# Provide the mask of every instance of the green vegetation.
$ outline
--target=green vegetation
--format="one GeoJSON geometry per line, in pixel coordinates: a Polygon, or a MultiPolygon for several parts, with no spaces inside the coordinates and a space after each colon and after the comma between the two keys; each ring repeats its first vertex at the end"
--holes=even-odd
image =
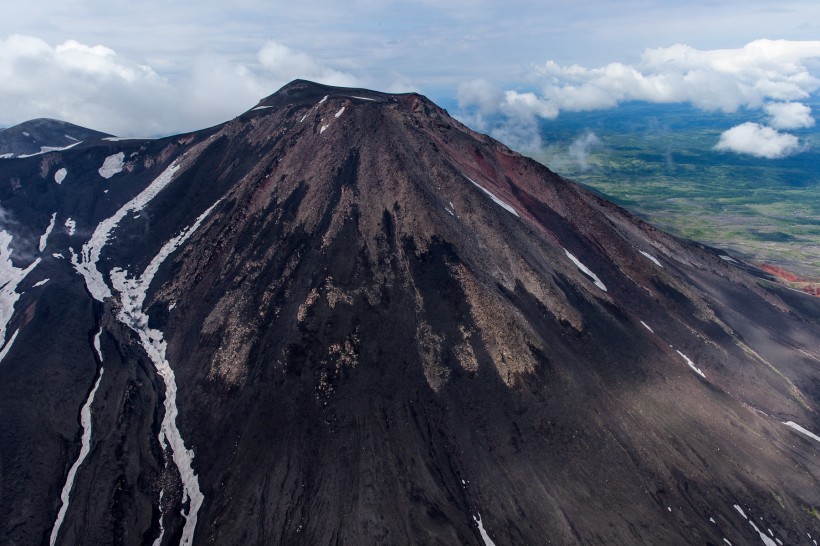
{"type": "MultiPolygon", "coordinates": [[[[705,113],[684,105],[627,104],[612,110],[561,115],[558,119],[543,124],[543,151],[533,156],[557,172],[599,191],[615,202],[653,223],[675,234],[729,250],[747,259],[768,262],[805,276],[820,278],[820,135],[814,129],[795,131],[804,146],[803,151],[790,157],[778,159],[757,158],[713,150],[722,131],[751,119],[765,124],[762,114],[750,112],[733,114],[705,113]],[[591,130],[598,140],[574,153],[570,151],[571,144],[591,130]]],[[[820,105],[814,105],[814,112],[820,112],[820,105]]]]}

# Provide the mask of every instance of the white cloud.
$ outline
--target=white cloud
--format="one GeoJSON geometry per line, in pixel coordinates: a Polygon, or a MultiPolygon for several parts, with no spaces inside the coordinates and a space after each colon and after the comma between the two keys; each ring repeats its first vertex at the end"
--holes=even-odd
{"type": "Polygon", "coordinates": [[[793,135],[779,132],[775,129],[751,122],[747,122],[732,128],[722,133],[719,141],[715,148],[721,151],[728,151],[771,159],[780,158],[799,152],[801,148],[798,138],[793,135]]]}
{"type": "Polygon", "coordinates": [[[798,129],[811,127],[815,125],[815,121],[811,114],[811,108],[805,104],[790,102],[783,103],[771,103],[766,105],[764,109],[771,118],[770,125],[778,129],[798,129]]]}
{"type": "Polygon", "coordinates": [[[570,145],[568,151],[569,156],[578,163],[579,168],[584,172],[590,168],[588,157],[593,150],[602,146],[603,144],[599,137],[593,131],[589,130],[574,140],[570,145]]]}
{"type": "Polygon", "coordinates": [[[269,41],[261,49],[258,54],[259,61],[266,74],[275,79],[285,83],[297,78],[306,79],[330,85],[350,87],[358,86],[361,82],[352,75],[326,66],[315,58],[303,52],[297,51],[274,41],[269,41]]]}
{"type": "Polygon", "coordinates": [[[684,44],[646,50],[639,63],[632,65],[615,62],[596,68],[586,68],[578,65],[562,66],[552,60],[535,68],[530,76],[535,92],[507,91],[502,101],[493,107],[520,116],[526,112],[544,118],[552,118],[561,111],[582,111],[614,107],[622,102],[635,100],[659,103],[690,103],[701,109],[733,112],[742,107],[759,109],[768,101],[797,101],[805,99],[820,89],[820,80],[810,72],[809,65],[820,57],[820,41],[757,40],[735,49],[698,50],[684,44]]]}
{"type": "Polygon", "coordinates": [[[258,52],[258,64],[242,64],[217,55],[202,54],[189,61],[183,70],[174,75],[174,80],[161,76],[150,67],[118,55],[113,49],[100,45],[92,46],[69,40],[53,47],[39,38],[15,35],[0,40],[0,123],[12,124],[39,117],[52,117],[122,136],[150,136],[203,128],[232,118],[295,78],[307,78],[334,85],[356,85],[360,81],[350,74],[333,68],[304,53],[272,41],[265,44],[258,52]]]}
{"type": "Polygon", "coordinates": [[[460,108],[469,108],[475,106],[480,111],[486,114],[491,114],[496,113],[504,99],[504,95],[503,91],[484,79],[475,79],[458,84],[457,99],[460,108]]]}

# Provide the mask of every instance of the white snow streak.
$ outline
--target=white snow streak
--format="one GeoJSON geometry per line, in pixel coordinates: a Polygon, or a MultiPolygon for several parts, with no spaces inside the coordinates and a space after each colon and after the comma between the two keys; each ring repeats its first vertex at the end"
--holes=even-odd
{"type": "Polygon", "coordinates": [[[1,155],[0,154],[0,159],[9,159],[14,157],[14,154],[12,153],[6,153],[1,155]]]}
{"type": "Polygon", "coordinates": [[[761,539],[766,546],[777,546],[776,543],[759,529],[751,519],[749,522],[757,533],[758,533],[761,539]]]}
{"type": "Polygon", "coordinates": [[[351,98],[362,100],[371,101],[376,101],[376,99],[372,98],[357,96],[351,96],[351,98]]]}
{"type": "Polygon", "coordinates": [[[68,508],[70,497],[77,471],[86,458],[90,451],[91,430],[92,426],[91,417],[91,405],[101,381],[104,369],[100,367],[100,373],[94,386],[81,410],[81,423],[83,430],[81,441],[81,449],[79,454],[69,471],[61,495],[62,504],[53,527],[50,538],[50,546],[54,546],[58,537],[59,531],[68,508]]]}
{"type": "Polygon", "coordinates": [[[658,266],[662,268],[663,268],[662,264],[653,256],[648,253],[644,251],[638,251],[658,266]]]}
{"type": "Polygon", "coordinates": [[[105,141],[117,142],[121,141],[142,140],[155,140],[151,138],[139,137],[105,137],[101,139],[105,141]]]}
{"type": "Polygon", "coordinates": [[[640,321],[643,326],[649,331],[654,334],[654,332],[645,322],[641,321],[640,321]]]}
{"type": "Polygon", "coordinates": [[[73,219],[69,218],[65,221],[65,223],[64,224],[68,231],[69,236],[73,236],[76,230],[76,223],[73,219]]]}
{"type": "Polygon", "coordinates": [[[46,153],[60,151],[64,151],[74,147],[81,143],[81,140],[70,145],[63,147],[56,147],[42,146],[40,152],[32,154],[18,155],[17,158],[26,158],[44,154],[46,153]]]}
{"type": "Polygon", "coordinates": [[[473,516],[474,521],[477,523],[479,530],[485,546],[495,546],[495,544],[484,528],[481,519],[480,514],[478,514],[473,516]]]}
{"type": "Polygon", "coordinates": [[[109,179],[116,174],[120,173],[123,169],[124,163],[124,152],[119,152],[119,153],[111,155],[105,158],[103,165],[98,170],[99,175],[105,179],[109,179]]]}
{"type": "Polygon", "coordinates": [[[679,350],[676,350],[679,355],[684,358],[690,368],[698,374],[705,379],[706,379],[706,377],[702,371],[694,365],[693,361],[679,350]]]}
{"type": "Polygon", "coordinates": [[[745,513],[741,507],[739,505],[735,504],[733,506],[740,514],[740,515],[744,517],[744,519],[748,519],[745,513]]]}
{"type": "Polygon", "coordinates": [[[99,330],[95,335],[93,343],[94,343],[94,347],[101,362],[103,361],[103,355],[101,349],[101,342],[102,326],[99,330]]]}
{"type": "Polygon", "coordinates": [[[187,545],[191,543],[196,525],[198,511],[204,498],[199,487],[198,478],[193,469],[194,452],[187,449],[176,423],[178,412],[176,404],[177,387],[174,373],[166,357],[166,345],[162,332],[148,326],[148,315],[143,312],[143,303],[152,280],[162,263],[194,233],[220,200],[200,215],[194,223],[164,245],[153,259],[139,278],[128,278],[127,271],[117,268],[111,271],[112,286],[119,292],[122,306],[118,319],[138,334],[142,345],[165,384],[165,411],[158,439],[164,451],[170,443],[174,462],[180,473],[183,489],[183,502],[190,498],[189,510],[187,514],[183,513],[185,523],[180,544],[187,545]]]}
{"type": "MultiPolygon", "coordinates": [[[[11,259],[13,249],[9,248],[13,237],[4,229],[0,233],[0,343],[6,339],[6,330],[14,312],[14,307],[21,294],[16,291],[18,284],[42,261],[39,257],[26,268],[15,267],[11,259]]],[[[6,354],[16,334],[5,344],[2,356],[6,354]]]]}
{"type": "Polygon", "coordinates": [[[258,106],[254,108],[253,107],[252,111],[262,110],[272,108],[272,106],[258,106]]]}
{"type": "Polygon", "coordinates": [[[14,333],[9,340],[5,345],[0,352],[0,363],[4,359],[14,342],[19,332],[19,329],[14,331],[14,333]]]}
{"type": "Polygon", "coordinates": [[[324,132],[329,126],[330,125],[322,125],[320,129],[320,134],[324,132]]]}
{"type": "Polygon", "coordinates": [[[57,212],[54,212],[50,220],[50,222],[46,229],[45,233],[40,237],[39,242],[39,252],[43,252],[46,247],[48,238],[55,225],[57,212]]]}
{"type": "Polygon", "coordinates": [[[68,172],[66,168],[60,168],[59,170],[55,172],[54,179],[57,184],[61,184],[67,175],[67,171],[68,172]]]}
{"type": "Polygon", "coordinates": [[[158,536],[155,540],[152,546],[161,546],[165,531],[164,524],[162,517],[162,502],[164,495],[164,488],[160,490],[159,500],[160,516],[159,521],[160,531],[158,536]]]}
{"type": "Polygon", "coordinates": [[[54,253],[51,255],[55,258],[60,259],[64,259],[64,257],[62,253],[54,253]]]}
{"type": "Polygon", "coordinates": [[[95,299],[102,301],[107,297],[111,297],[111,292],[97,266],[103,248],[108,240],[110,233],[127,214],[141,210],[163,189],[170,183],[174,175],[180,169],[177,164],[173,163],[160,174],[148,187],[118,210],[115,214],[98,225],[88,242],[84,244],[79,257],[72,250],[71,261],[78,273],[84,277],[88,290],[95,299]]]}
{"type": "Polygon", "coordinates": [[[820,437],[809,431],[803,427],[791,421],[782,423],[794,429],[808,437],[820,443],[820,437]]]}
{"type": "Polygon", "coordinates": [[[318,104],[322,104],[323,103],[328,99],[328,95],[325,95],[319,102],[318,104]]]}
{"type": "Polygon", "coordinates": [[[602,290],[606,292],[607,288],[593,272],[582,263],[572,254],[566,249],[564,249],[567,256],[581,271],[591,277],[595,285],[602,290]]]}
{"type": "Polygon", "coordinates": [[[727,255],[720,255],[719,258],[725,261],[738,263],[737,262],[737,261],[731,257],[727,255]]]}
{"type": "Polygon", "coordinates": [[[78,141],[79,139],[76,138],[66,134],[64,134],[64,138],[65,137],[69,139],[74,141],[78,141]]]}
{"type": "Polygon", "coordinates": [[[344,112],[345,108],[343,105],[340,110],[336,113],[334,117],[337,118],[339,118],[342,114],[344,112]]]}
{"type": "Polygon", "coordinates": [[[39,287],[44,285],[51,279],[47,278],[46,278],[34,284],[33,287],[39,287]]]}
{"type": "Polygon", "coordinates": [[[470,178],[465,175],[465,178],[481,190],[486,194],[497,204],[509,212],[518,217],[519,215],[515,209],[510,205],[497,197],[491,192],[470,178]]]}

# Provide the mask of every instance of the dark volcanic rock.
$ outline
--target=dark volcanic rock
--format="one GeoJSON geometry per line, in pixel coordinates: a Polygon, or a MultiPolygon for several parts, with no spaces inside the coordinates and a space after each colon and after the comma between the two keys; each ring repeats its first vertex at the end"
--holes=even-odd
{"type": "Polygon", "coordinates": [[[15,126],[0,130],[0,156],[15,156],[35,154],[55,148],[64,148],[70,146],[75,146],[79,143],[88,140],[98,140],[111,135],[79,126],[63,121],[45,118],[28,121],[15,126]]]}
{"type": "Polygon", "coordinates": [[[393,95],[295,81],[233,121],[206,131],[153,141],[109,142],[0,163],[0,199],[7,220],[0,238],[4,332],[0,370],[0,534],[10,544],[89,544],[305,544],[719,544],[802,543],[820,535],[817,431],[820,299],[779,287],[752,265],[723,261],[718,251],[672,237],[485,136],[472,132],[419,94],[393,95]],[[69,173],[60,185],[53,178],[58,167],[69,173]]]}

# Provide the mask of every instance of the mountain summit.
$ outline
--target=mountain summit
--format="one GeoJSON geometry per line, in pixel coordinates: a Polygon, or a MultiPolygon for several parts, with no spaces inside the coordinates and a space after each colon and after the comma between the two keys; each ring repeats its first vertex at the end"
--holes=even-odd
{"type": "Polygon", "coordinates": [[[88,140],[68,150],[0,161],[0,196],[5,224],[0,232],[0,416],[0,534],[10,544],[581,544],[797,544],[819,536],[819,299],[775,285],[764,273],[719,251],[667,235],[547,168],[464,126],[420,94],[395,95],[294,81],[232,121],[207,130],[156,140],[88,140]]]}

